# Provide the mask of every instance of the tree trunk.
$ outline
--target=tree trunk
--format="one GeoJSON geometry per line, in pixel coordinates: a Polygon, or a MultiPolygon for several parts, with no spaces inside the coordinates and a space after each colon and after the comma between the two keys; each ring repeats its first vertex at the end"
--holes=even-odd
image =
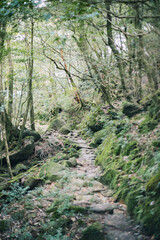
{"type": "Polygon", "coordinates": [[[32,90],[32,86],[33,68],[33,34],[34,24],[32,20],[31,25],[31,39],[30,54],[28,68],[27,87],[28,91],[27,98],[27,103],[26,110],[24,114],[23,120],[19,137],[18,145],[20,146],[22,142],[22,140],[23,134],[27,119],[29,111],[30,109],[30,121],[32,130],[35,130],[34,115],[33,98],[32,90]]]}
{"type": "Polygon", "coordinates": [[[30,82],[31,80],[30,89],[31,87],[30,92],[30,121],[31,129],[34,130],[35,130],[35,126],[34,113],[33,95],[32,83],[33,73],[34,58],[33,53],[34,55],[34,47],[33,45],[34,41],[33,43],[34,37],[34,23],[32,19],[31,26],[31,42],[30,57],[30,66],[29,64],[30,70],[29,68],[30,74],[30,82]]]}
{"type": "Polygon", "coordinates": [[[124,69],[122,60],[120,56],[120,54],[115,45],[113,37],[112,28],[112,20],[110,7],[111,3],[111,0],[105,0],[105,4],[107,12],[107,30],[108,40],[108,44],[110,47],[117,61],[119,71],[121,82],[121,87],[124,92],[126,92],[125,77],[124,73],[124,69]]]}
{"type": "MultiPolygon", "coordinates": [[[[8,116],[11,122],[12,122],[12,118],[13,106],[13,82],[14,78],[13,73],[13,68],[12,59],[11,52],[9,52],[8,57],[9,72],[8,73],[8,103],[7,110],[8,116]]],[[[8,48],[10,48],[10,40],[8,40],[8,48]]]]}

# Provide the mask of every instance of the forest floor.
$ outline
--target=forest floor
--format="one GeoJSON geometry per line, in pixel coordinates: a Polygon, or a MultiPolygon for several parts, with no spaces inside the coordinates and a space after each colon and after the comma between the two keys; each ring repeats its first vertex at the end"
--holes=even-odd
{"type": "MultiPolygon", "coordinates": [[[[113,196],[114,192],[106,186],[102,184],[99,180],[102,173],[100,167],[95,165],[94,161],[96,157],[94,151],[85,140],[82,139],[76,131],[67,135],[63,135],[63,138],[69,139],[75,142],[80,148],[80,155],[77,161],[77,166],[68,168],[66,175],[61,180],[54,182],[49,182],[30,191],[19,200],[15,200],[3,207],[3,210],[1,214],[1,219],[9,222],[9,226],[8,230],[0,234],[0,239],[48,239],[76,239],[88,240],[93,239],[100,240],[99,235],[92,237],[85,237],[84,229],[87,229],[87,227],[98,223],[102,226],[103,238],[101,239],[112,240],[149,240],[150,238],[142,234],[139,226],[135,224],[127,214],[126,206],[122,203],[116,202],[113,196]],[[54,237],[50,237],[54,231],[55,233],[54,237]],[[65,233],[63,236],[63,228],[65,228],[65,233]],[[71,214],[71,207],[72,205],[73,214],[71,214]],[[55,204],[56,200],[59,204],[55,204]]],[[[59,133],[53,131],[49,133],[47,137],[49,142],[52,144],[59,135],[59,133]]]]}

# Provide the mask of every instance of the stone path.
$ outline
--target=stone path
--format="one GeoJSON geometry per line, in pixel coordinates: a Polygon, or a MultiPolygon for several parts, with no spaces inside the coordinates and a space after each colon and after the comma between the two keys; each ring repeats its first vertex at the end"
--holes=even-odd
{"type": "MultiPolygon", "coordinates": [[[[79,159],[77,159],[78,164],[76,168],[71,168],[71,180],[67,187],[67,193],[75,196],[74,199],[73,204],[77,206],[85,207],[89,210],[88,217],[92,218],[104,225],[104,233],[106,237],[106,240],[148,240],[151,239],[141,234],[139,226],[135,225],[126,212],[126,205],[119,203],[115,203],[112,197],[113,191],[99,182],[98,180],[101,174],[100,167],[94,165],[95,155],[94,150],[89,147],[85,140],[79,139],[78,133],[73,133],[69,138],[79,145],[81,148],[81,153],[79,159]]],[[[63,190],[66,191],[66,189],[63,190]]]]}

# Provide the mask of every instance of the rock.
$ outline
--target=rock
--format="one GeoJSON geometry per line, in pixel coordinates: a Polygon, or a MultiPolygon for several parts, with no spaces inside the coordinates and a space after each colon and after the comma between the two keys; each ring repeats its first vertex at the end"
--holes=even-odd
{"type": "Polygon", "coordinates": [[[115,214],[113,215],[107,215],[105,218],[105,224],[107,228],[107,230],[111,228],[115,228],[120,230],[123,231],[131,231],[132,228],[130,223],[130,219],[127,217],[126,217],[122,214],[115,214]]]}
{"type": "Polygon", "coordinates": [[[69,128],[64,126],[65,127],[60,128],[60,133],[64,134],[65,135],[70,133],[71,131],[69,128]]]}
{"type": "Polygon", "coordinates": [[[0,220],[0,233],[7,231],[9,228],[9,221],[7,220],[0,220]]]}
{"type": "MultiPolygon", "coordinates": [[[[20,149],[15,148],[11,153],[10,151],[10,161],[12,165],[12,166],[18,163],[28,159],[33,153],[34,155],[35,148],[34,141],[34,137],[32,136],[28,137],[25,137],[23,141],[23,147],[20,149]]],[[[2,161],[4,165],[5,163],[6,165],[6,157],[3,157],[2,161]]]]}
{"type": "Polygon", "coordinates": [[[69,167],[76,167],[77,165],[77,161],[75,157],[71,158],[70,159],[66,161],[69,167]]]}
{"type": "Polygon", "coordinates": [[[107,203],[105,204],[92,204],[89,209],[91,211],[97,213],[105,213],[106,212],[110,214],[113,214],[114,208],[115,208],[113,204],[107,203]]]}
{"type": "Polygon", "coordinates": [[[136,239],[131,232],[122,232],[118,230],[111,230],[113,231],[109,231],[107,234],[107,240],[136,240],[136,239]]]}
{"type": "Polygon", "coordinates": [[[16,175],[27,170],[27,166],[23,165],[25,164],[20,163],[19,164],[18,163],[14,169],[13,168],[13,173],[16,175]]]}
{"type": "Polygon", "coordinates": [[[41,139],[41,137],[39,133],[35,131],[30,131],[32,130],[25,129],[23,134],[23,138],[25,138],[27,136],[33,136],[34,137],[34,141],[37,141],[41,139]]]}
{"type": "Polygon", "coordinates": [[[140,113],[142,111],[139,106],[133,103],[129,102],[124,102],[122,107],[122,111],[126,116],[131,117],[138,113],[140,113]]]}
{"type": "Polygon", "coordinates": [[[50,124],[48,130],[53,130],[51,129],[55,130],[58,130],[63,127],[64,123],[63,121],[57,118],[53,120],[50,124]]]}
{"type": "Polygon", "coordinates": [[[100,223],[96,222],[98,223],[95,223],[91,225],[84,230],[82,234],[82,238],[81,236],[80,240],[105,240],[103,231],[103,227],[100,223]]]}
{"type": "Polygon", "coordinates": [[[24,185],[25,187],[29,187],[30,191],[31,190],[36,187],[40,184],[44,183],[43,182],[43,179],[36,177],[32,176],[30,177],[25,181],[24,185]]]}
{"type": "Polygon", "coordinates": [[[61,165],[50,160],[49,162],[43,165],[40,171],[39,177],[42,178],[46,179],[44,180],[56,181],[64,176],[65,171],[65,167],[61,165]]]}

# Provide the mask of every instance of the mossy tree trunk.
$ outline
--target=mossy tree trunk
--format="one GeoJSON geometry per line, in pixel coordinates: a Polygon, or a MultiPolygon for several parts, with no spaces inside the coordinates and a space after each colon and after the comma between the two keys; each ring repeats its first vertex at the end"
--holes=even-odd
{"type": "Polygon", "coordinates": [[[10,44],[10,38],[8,41],[8,46],[10,53],[9,51],[8,58],[8,70],[9,68],[8,75],[8,94],[9,92],[8,97],[8,103],[7,110],[8,116],[11,122],[12,122],[12,118],[13,104],[13,81],[14,79],[13,66],[11,53],[10,44]]]}
{"type": "Polygon", "coordinates": [[[119,71],[121,82],[121,87],[124,93],[125,92],[126,94],[126,88],[125,79],[123,63],[122,59],[119,52],[116,47],[114,41],[112,29],[112,24],[111,7],[111,2],[113,1],[109,0],[105,0],[105,4],[107,12],[107,32],[108,40],[108,44],[112,51],[116,59],[119,71]]]}
{"type": "Polygon", "coordinates": [[[8,145],[7,138],[7,131],[6,118],[6,114],[4,102],[4,98],[3,83],[2,79],[3,73],[3,57],[4,51],[5,33],[6,28],[5,24],[0,24],[0,30],[1,34],[0,43],[0,121],[2,134],[2,138],[4,143],[6,154],[6,158],[7,162],[8,170],[10,177],[14,177],[13,176],[11,168],[10,160],[9,155],[8,145]]]}
{"type": "Polygon", "coordinates": [[[27,89],[27,100],[26,109],[24,115],[23,120],[19,137],[18,145],[20,146],[22,142],[22,140],[24,129],[26,124],[29,111],[30,109],[30,119],[31,129],[34,130],[35,130],[34,114],[33,99],[32,87],[33,71],[33,40],[34,34],[33,36],[34,30],[34,23],[32,19],[31,24],[31,36],[30,53],[28,66],[27,89]]]}

